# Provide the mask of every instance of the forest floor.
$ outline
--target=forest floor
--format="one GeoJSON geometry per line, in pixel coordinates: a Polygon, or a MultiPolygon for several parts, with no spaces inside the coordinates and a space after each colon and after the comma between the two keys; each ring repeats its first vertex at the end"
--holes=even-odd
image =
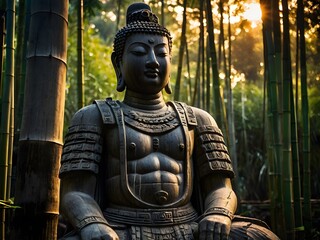
{"type": "MultiPolygon", "coordinates": [[[[261,220],[268,224],[270,227],[271,225],[270,206],[270,202],[269,200],[263,201],[258,201],[242,200],[239,207],[238,208],[237,214],[244,216],[256,218],[261,220]]],[[[311,199],[311,203],[312,225],[312,240],[320,240],[320,199],[311,199]]]]}

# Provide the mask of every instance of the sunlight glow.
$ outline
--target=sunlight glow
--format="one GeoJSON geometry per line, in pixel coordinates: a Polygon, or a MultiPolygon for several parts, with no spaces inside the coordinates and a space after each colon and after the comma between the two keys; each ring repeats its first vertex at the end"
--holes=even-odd
{"type": "Polygon", "coordinates": [[[111,11],[105,14],[107,15],[107,16],[110,20],[114,22],[115,20],[116,22],[117,16],[111,11]]]}
{"type": "Polygon", "coordinates": [[[174,11],[178,14],[177,15],[176,19],[179,24],[182,24],[183,18],[183,14],[184,8],[181,6],[178,6],[174,7],[174,11]]]}
{"type": "Polygon", "coordinates": [[[237,84],[245,81],[245,76],[244,74],[237,71],[236,69],[232,68],[231,71],[231,77],[230,75],[231,81],[231,87],[234,88],[237,84]]]}
{"type": "Polygon", "coordinates": [[[243,15],[244,18],[251,22],[251,27],[254,28],[258,25],[257,24],[261,22],[262,13],[261,11],[260,4],[258,3],[247,3],[249,4],[245,4],[245,11],[243,15]]]}

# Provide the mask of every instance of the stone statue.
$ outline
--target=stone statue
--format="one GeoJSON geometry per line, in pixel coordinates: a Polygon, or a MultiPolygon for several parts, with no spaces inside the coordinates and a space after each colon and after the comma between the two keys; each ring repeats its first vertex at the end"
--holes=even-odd
{"type": "Polygon", "coordinates": [[[170,81],[170,68],[172,41],[171,36],[167,29],[160,25],[157,17],[145,3],[136,3],[129,6],[127,13],[127,23],[115,36],[112,60],[118,80],[117,91],[125,91],[125,96],[122,102],[109,99],[96,101],[92,104],[79,110],[74,116],[65,139],[60,171],[61,185],[61,214],[72,230],[62,238],[65,239],[228,239],[279,239],[263,223],[256,219],[249,219],[234,216],[237,206],[237,198],[231,186],[231,180],[234,174],[223,136],[215,121],[207,112],[180,102],[164,102],[162,89],[171,94],[170,81]]]}

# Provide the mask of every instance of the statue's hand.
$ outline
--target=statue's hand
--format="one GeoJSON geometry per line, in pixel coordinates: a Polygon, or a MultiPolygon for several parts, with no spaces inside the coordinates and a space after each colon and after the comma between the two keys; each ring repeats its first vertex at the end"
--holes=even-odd
{"type": "Polygon", "coordinates": [[[199,226],[199,239],[202,240],[223,240],[228,239],[231,227],[231,220],[229,217],[221,215],[210,215],[205,217],[200,221],[199,226]]]}
{"type": "Polygon", "coordinates": [[[80,232],[81,238],[81,239],[86,240],[119,240],[119,238],[118,236],[113,229],[108,226],[104,224],[98,223],[94,223],[96,224],[92,224],[88,225],[81,229],[81,234],[80,232]]]}

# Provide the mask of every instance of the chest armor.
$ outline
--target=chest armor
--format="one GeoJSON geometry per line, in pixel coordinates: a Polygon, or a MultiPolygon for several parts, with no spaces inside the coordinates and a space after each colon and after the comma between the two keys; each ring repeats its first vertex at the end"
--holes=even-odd
{"type": "MultiPolygon", "coordinates": [[[[117,170],[112,170],[112,173],[120,177],[120,187],[124,198],[129,202],[142,207],[176,207],[189,201],[192,193],[192,167],[191,158],[193,147],[193,133],[192,129],[196,126],[196,120],[191,108],[184,104],[176,102],[169,102],[168,111],[159,113],[153,113],[137,111],[132,110],[122,107],[120,102],[114,101],[108,99],[105,101],[96,101],[98,107],[102,115],[103,119],[105,125],[112,125],[112,131],[107,131],[117,139],[110,143],[118,146],[109,148],[111,156],[118,160],[114,166],[117,170]],[[181,181],[181,186],[179,189],[178,197],[174,198],[167,202],[162,200],[166,199],[166,191],[160,191],[155,193],[159,195],[159,202],[148,201],[148,194],[142,194],[144,198],[138,195],[139,191],[134,189],[133,183],[140,174],[151,172],[156,173],[157,167],[157,163],[161,164],[160,171],[166,176],[174,176],[181,181]]],[[[148,178],[148,174],[143,174],[146,178],[144,184],[147,184],[148,178]]],[[[113,136],[108,136],[109,140],[113,136]]],[[[153,192],[155,187],[153,183],[153,192]]]]}

